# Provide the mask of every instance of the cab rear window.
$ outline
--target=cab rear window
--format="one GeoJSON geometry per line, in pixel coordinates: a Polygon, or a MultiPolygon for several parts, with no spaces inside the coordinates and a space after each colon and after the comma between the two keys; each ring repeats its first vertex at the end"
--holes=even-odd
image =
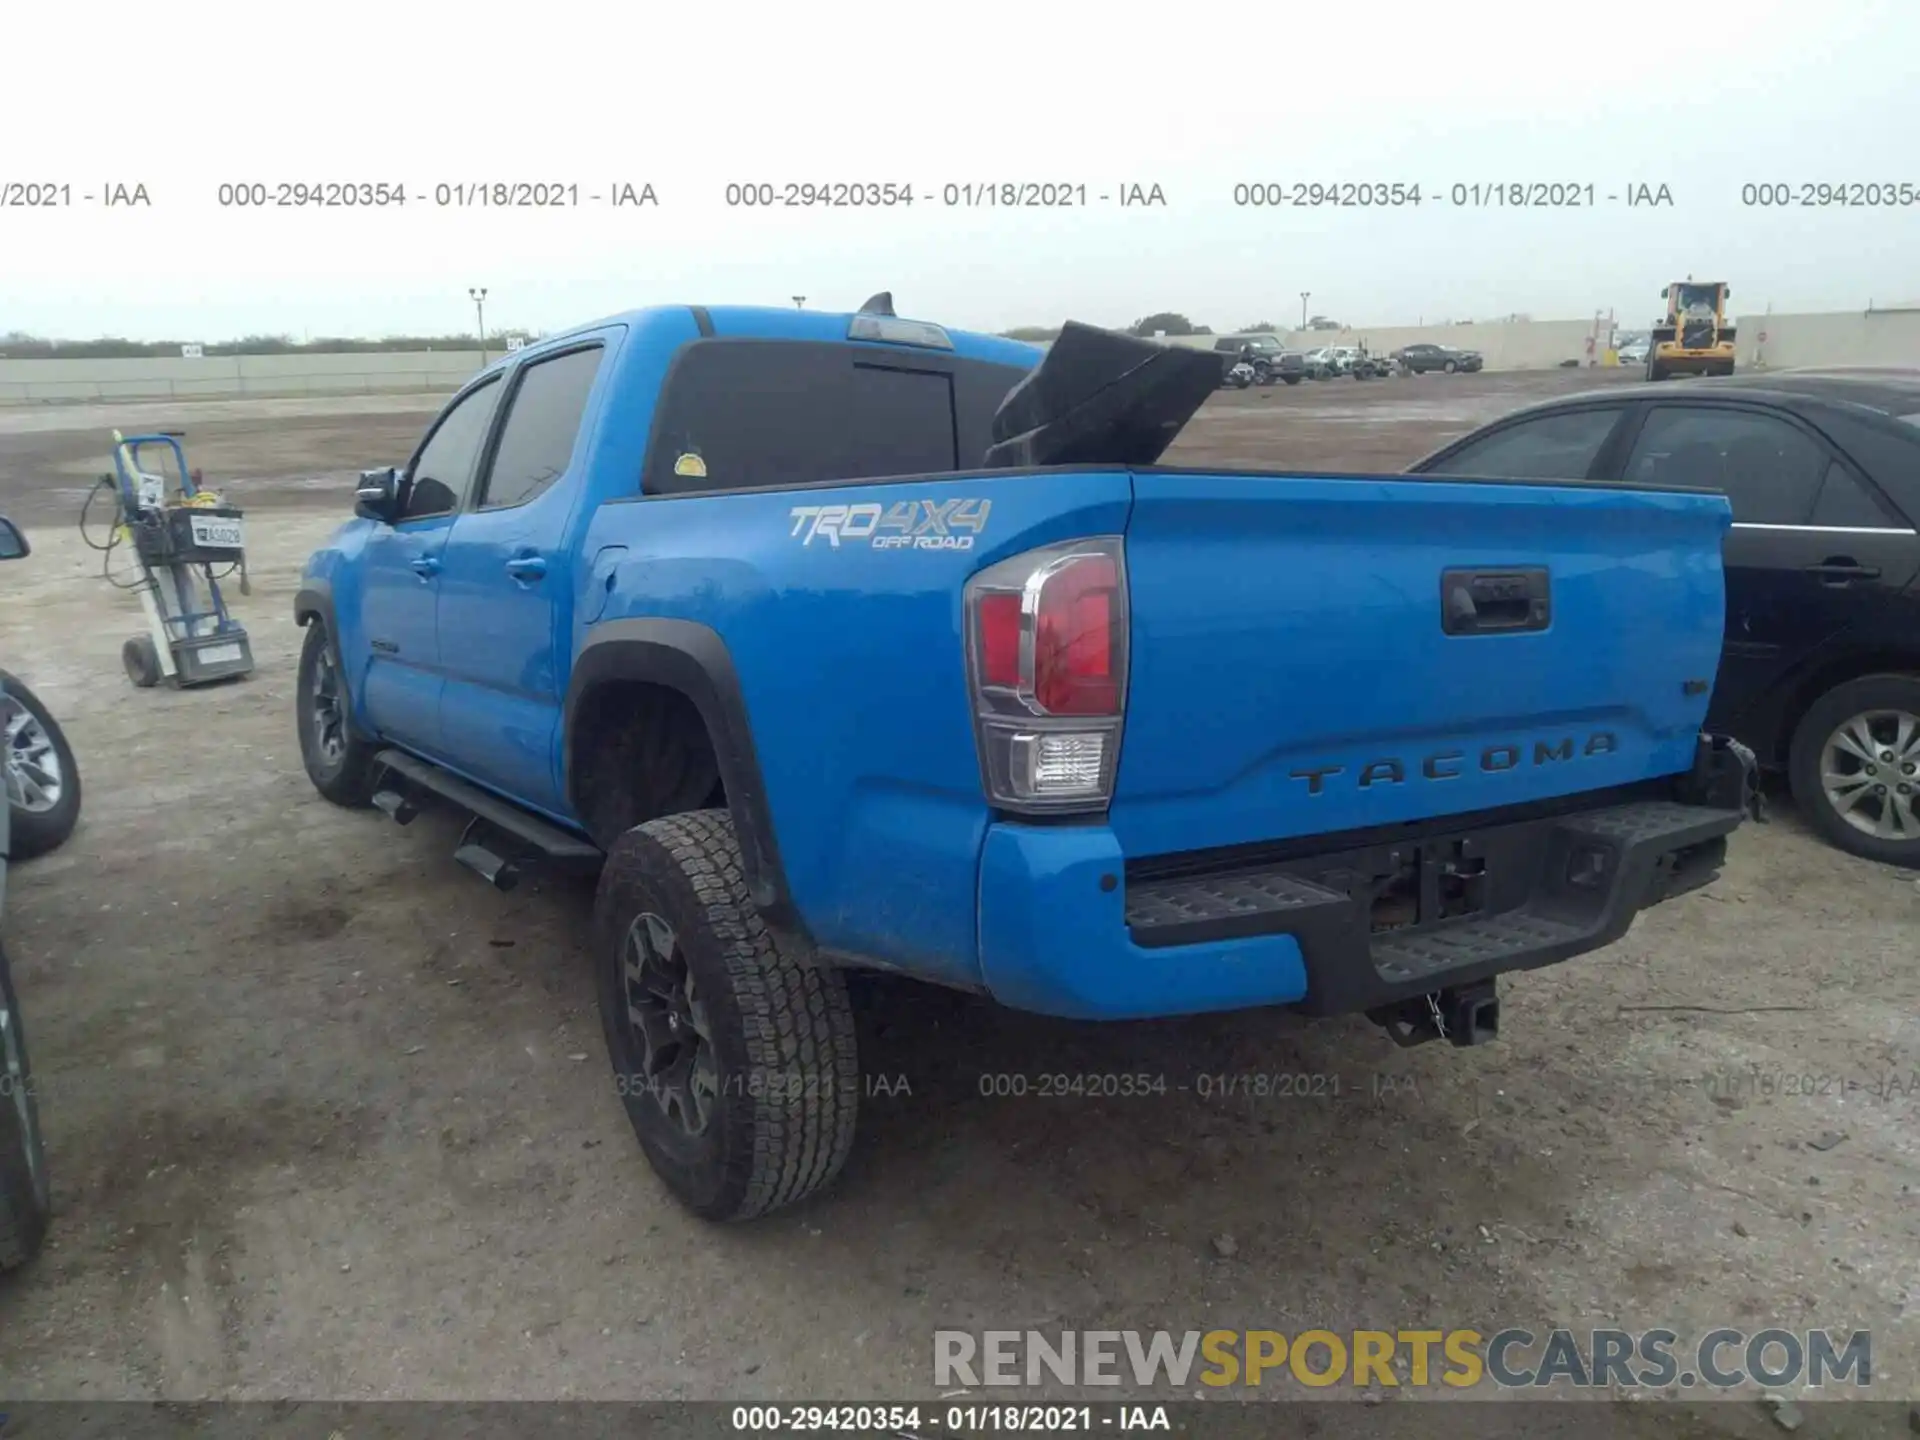
{"type": "Polygon", "coordinates": [[[979,465],[989,445],[992,413],[1025,371],[1016,367],[848,344],[718,339],[690,343],[673,363],[660,400],[643,476],[644,494],[671,494],[950,472],[979,465]]]}

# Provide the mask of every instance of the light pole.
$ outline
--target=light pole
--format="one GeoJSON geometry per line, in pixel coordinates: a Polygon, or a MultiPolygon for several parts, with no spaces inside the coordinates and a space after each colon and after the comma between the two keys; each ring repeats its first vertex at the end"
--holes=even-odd
{"type": "Polygon", "coordinates": [[[1305,330],[1307,326],[1307,309],[1311,291],[1304,291],[1299,293],[1302,303],[1302,312],[1301,329],[1305,330]]]}
{"type": "Polygon", "coordinates": [[[476,307],[476,319],[482,366],[486,364],[486,349],[484,325],[484,301],[488,292],[486,287],[469,287],[469,294],[476,307]]]}
{"type": "Polygon", "coordinates": [[[804,308],[805,295],[795,295],[791,297],[793,299],[797,309],[804,308]]]}

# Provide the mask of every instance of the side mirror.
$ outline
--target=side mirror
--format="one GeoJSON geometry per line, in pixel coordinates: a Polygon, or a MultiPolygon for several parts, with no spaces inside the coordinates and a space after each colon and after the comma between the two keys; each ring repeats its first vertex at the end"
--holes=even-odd
{"type": "Polygon", "coordinates": [[[354,513],[360,517],[391,524],[398,514],[401,483],[399,473],[393,466],[361,472],[355,493],[354,513]]]}
{"type": "Polygon", "coordinates": [[[0,516],[0,561],[23,558],[30,554],[30,546],[24,534],[14,522],[4,516],[0,516]]]}

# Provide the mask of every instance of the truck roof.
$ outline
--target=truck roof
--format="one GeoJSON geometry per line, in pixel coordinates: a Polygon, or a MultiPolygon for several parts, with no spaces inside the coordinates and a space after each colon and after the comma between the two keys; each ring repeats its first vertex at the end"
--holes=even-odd
{"type": "MultiPolygon", "coordinates": [[[[529,343],[521,350],[500,357],[485,368],[491,370],[523,356],[558,345],[581,334],[615,325],[635,326],[671,310],[704,313],[715,337],[746,337],[781,340],[846,342],[856,312],[834,312],[770,306],[703,306],[687,304],[642,307],[603,317],[529,343]]],[[[1030,368],[1038,363],[1043,353],[1040,347],[999,336],[942,327],[953,348],[944,352],[960,358],[1030,368]]],[[[923,347],[864,340],[859,343],[912,353],[923,347]]]]}

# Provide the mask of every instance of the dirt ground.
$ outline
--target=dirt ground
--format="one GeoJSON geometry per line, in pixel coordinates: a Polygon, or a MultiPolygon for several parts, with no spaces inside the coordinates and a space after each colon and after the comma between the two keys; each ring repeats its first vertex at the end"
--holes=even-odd
{"type": "MultiPolygon", "coordinates": [[[[863,990],[865,1068],[901,1087],[868,1103],[856,1153],[836,1188],[751,1227],[712,1229],[678,1212],[641,1160],[610,1081],[583,947],[589,893],[566,885],[494,893],[451,862],[452,828],[431,815],[408,829],[320,802],[302,773],[292,724],[293,592],[301,560],[346,513],[352,472],[405,458],[430,401],[187,404],[154,412],[0,411],[0,508],[28,528],[34,555],[0,571],[0,653],[65,722],[86,780],[85,816],[68,847],[13,873],[5,925],[39,1076],[58,1216],[42,1258],[0,1285],[0,1396],[58,1398],[927,1398],[935,1329],[1666,1326],[1692,1338],[1716,1326],[1871,1329],[1877,1396],[1920,1396],[1920,892],[1914,878],[1819,845],[1785,808],[1740,834],[1721,882],[1651,913],[1611,949],[1509,982],[1498,1043],[1401,1051],[1362,1019],[1309,1023],[1271,1012],[1107,1028],[1042,1020],[911,987],[863,990]],[[237,601],[259,661],[250,681],[200,692],[133,691],[117,661],[138,611],[104,583],[73,522],[112,425],[186,428],[193,460],[251,509],[252,596],[237,601]],[[983,1099],[982,1075],[1145,1071],[1167,1076],[1168,1093],[1141,1099],[983,1099]],[[1202,1098],[1196,1077],[1232,1073],[1334,1077],[1308,1098],[1202,1098]]],[[[1394,468],[1507,408],[1593,380],[1556,373],[1317,384],[1220,396],[1169,458],[1345,469],[1394,468]]]]}

